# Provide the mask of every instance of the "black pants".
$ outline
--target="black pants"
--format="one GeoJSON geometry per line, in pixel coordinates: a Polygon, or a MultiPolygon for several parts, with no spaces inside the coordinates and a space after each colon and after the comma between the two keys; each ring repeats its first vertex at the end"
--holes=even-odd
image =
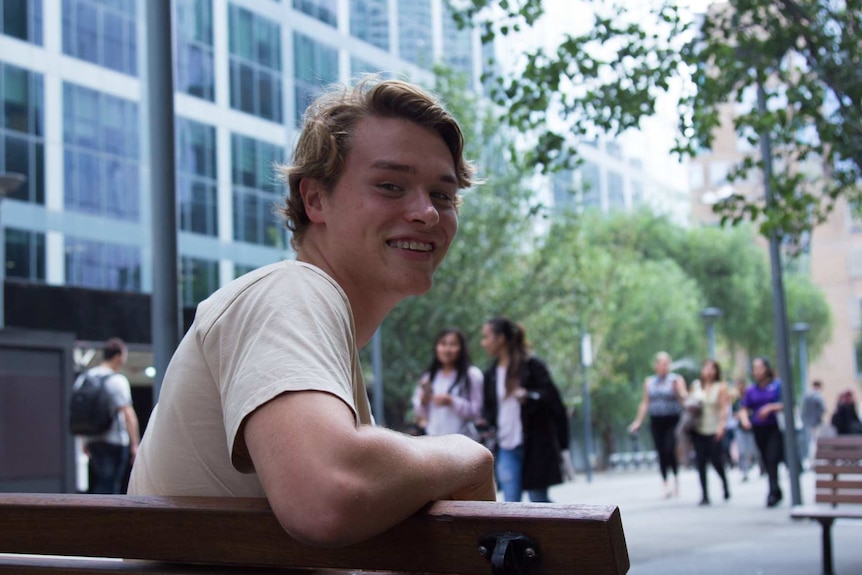
{"type": "Polygon", "coordinates": [[[783,438],[780,430],[777,425],[765,425],[761,426],[752,426],[755,442],[759,451],[763,465],[767,474],[769,483],[769,498],[781,498],[782,494],[778,481],[778,467],[784,456],[783,447],[783,438]]]}
{"type": "Polygon", "coordinates": [[[129,461],[129,447],[103,442],[93,442],[88,444],[90,456],[89,471],[90,486],[88,492],[94,494],[121,494],[123,480],[129,461]]]}
{"type": "Polygon", "coordinates": [[[703,435],[695,432],[691,434],[691,437],[695,452],[697,468],[701,486],[703,499],[709,500],[707,481],[707,463],[711,462],[722,481],[725,497],[729,494],[725,466],[724,445],[723,441],[716,441],[715,435],[703,435]]]}
{"type": "Polygon", "coordinates": [[[676,454],[676,438],[675,431],[680,418],[679,414],[668,416],[650,416],[650,427],[655,448],[657,452],[660,470],[663,479],[667,480],[668,470],[672,471],[675,476],[678,474],[678,464],[676,454]]]}

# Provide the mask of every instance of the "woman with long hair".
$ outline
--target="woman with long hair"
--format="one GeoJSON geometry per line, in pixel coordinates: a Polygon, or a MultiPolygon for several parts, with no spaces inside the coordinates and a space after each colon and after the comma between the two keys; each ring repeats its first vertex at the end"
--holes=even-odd
{"type": "Polygon", "coordinates": [[[778,423],[777,415],[783,408],[780,379],[776,378],[770,363],[764,357],[758,357],[752,361],[752,374],[754,382],[746,391],[739,414],[741,424],[743,428],[752,430],[762,463],[768,477],[769,488],[766,505],[774,508],[782,499],[783,495],[778,482],[778,465],[784,458],[783,439],[778,423]]]}
{"type": "Polygon", "coordinates": [[[484,417],[497,433],[496,472],[505,501],[520,501],[524,489],[532,502],[549,502],[548,487],[562,482],[561,451],[568,449],[569,433],[567,416],[559,393],[545,364],[530,353],[523,327],[503,316],[488,321],[483,325],[481,345],[494,360],[484,376],[484,417]]]}
{"type": "Polygon", "coordinates": [[[628,429],[630,433],[637,433],[646,415],[650,415],[650,430],[659,461],[659,468],[663,483],[663,496],[668,498],[679,493],[676,429],[679,423],[683,408],[683,403],[687,396],[685,380],[679,375],[670,371],[671,357],[667,352],[657,352],[654,361],[655,375],[648,377],[644,380],[642,396],[636,417],[628,429]],[[674,485],[672,491],[668,481],[669,471],[674,475],[674,485]]]}
{"type": "Polygon", "coordinates": [[[481,413],[483,397],[483,376],[481,370],[472,364],[465,337],[458,328],[447,328],[438,333],[434,341],[432,357],[428,367],[422,375],[413,397],[414,412],[417,419],[425,421],[425,434],[434,436],[456,433],[474,436],[472,423],[481,413]]]}
{"type": "Polygon", "coordinates": [[[727,386],[721,379],[721,368],[715,360],[707,359],[702,364],[700,378],[693,383],[690,396],[701,404],[700,415],[691,434],[702,493],[701,505],[710,505],[707,483],[707,463],[710,462],[722,481],[724,499],[728,500],[730,496],[725,468],[725,453],[723,441],[727,419],[729,400],[727,386]]]}

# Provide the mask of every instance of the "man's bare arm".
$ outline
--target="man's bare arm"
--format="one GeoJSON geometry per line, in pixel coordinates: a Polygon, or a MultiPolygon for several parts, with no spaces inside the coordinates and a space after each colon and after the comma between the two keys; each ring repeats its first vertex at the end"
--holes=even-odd
{"type": "Polygon", "coordinates": [[[326,393],[310,391],[283,394],[257,409],[247,420],[244,437],[251,457],[273,510],[284,528],[294,538],[313,545],[340,546],[364,540],[395,525],[431,501],[443,499],[494,500],[493,457],[486,448],[464,436],[413,437],[370,426],[356,426],[350,409],[339,399],[326,393]]]}

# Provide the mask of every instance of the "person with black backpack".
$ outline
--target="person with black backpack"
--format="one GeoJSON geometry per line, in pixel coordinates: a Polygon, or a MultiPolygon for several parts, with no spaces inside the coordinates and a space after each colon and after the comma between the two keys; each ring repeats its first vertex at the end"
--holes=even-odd
{"type": "Polygon", "coordinates": [[[105,342],[102,362],[79,376],[75,383],[70,403],[70,429],[73,434],[83,437],[85,453],[89,456],[89,494],[122,494],[123,479],[137,452],[140,437],[138,419],[132,404],[131,391],[128,379],[118,371],[126,364],[128,351],[125,344],[120,338],[111,338],[105,342]]]}

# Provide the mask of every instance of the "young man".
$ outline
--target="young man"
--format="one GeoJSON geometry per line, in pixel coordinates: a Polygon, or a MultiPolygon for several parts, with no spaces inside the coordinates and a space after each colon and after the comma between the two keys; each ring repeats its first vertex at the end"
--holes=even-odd
{"type": "Polygon", "coordinates": [[[483,446],[463,436],[413,437],[374,427],[357,353],[368,342],[386,314],[406,296],[425,293],[457,230],[458,191],[473,184],[473,170],[463,157],[463,137],[456,122],[433,97],[413,85],[393,80],[326,94],[309,108],[291,166],[284,169],[290,190],[284,212],[298,258],[258,269],[225,286],[199,305],[194,322],[171,361],[134,468],[130,492],[140,494],[236,496],[266,496],[286,532],[308,544],[336,546],[360,541],[390,528],[431,501],[441,499],[494,500],[493,457],[483,446]]]}
{"type": "MultiPolygon", "coordinates": [[[[119,372],[126,363],[128,355],[125,343],[120,338],[111,338],[105,342],[103,349],[103,359],[100,364],[88,370],[89,374],[99,377],[105,377],[104,383],[111,397],[111,401],[116,411],[111,427],[101,435],[84,437],[84,450],[89,457],[89,473],[90,483],[88,492],[95,494],[118,494],[122,492],[122,485],[130,463],[134,459],[138,449],[139,439],[139,427],[137,415],[133,407],[129,380],[119,372]]],[[[83,376],[75,383],[78,387],[83,381],[83,376]]]]}
{"type": "Polygon", "coordinates": [[[801,406],[801,412],[800,416],[803,427],[803,447],[802,460],[803,468],[810,468],[810,463],[816,454],[816,442],[820,425],[821,425],[826,409],[825,402],[822,392],[822,382],[819,380],[814,380],[809,388],[803,396],[801,406]]]}

